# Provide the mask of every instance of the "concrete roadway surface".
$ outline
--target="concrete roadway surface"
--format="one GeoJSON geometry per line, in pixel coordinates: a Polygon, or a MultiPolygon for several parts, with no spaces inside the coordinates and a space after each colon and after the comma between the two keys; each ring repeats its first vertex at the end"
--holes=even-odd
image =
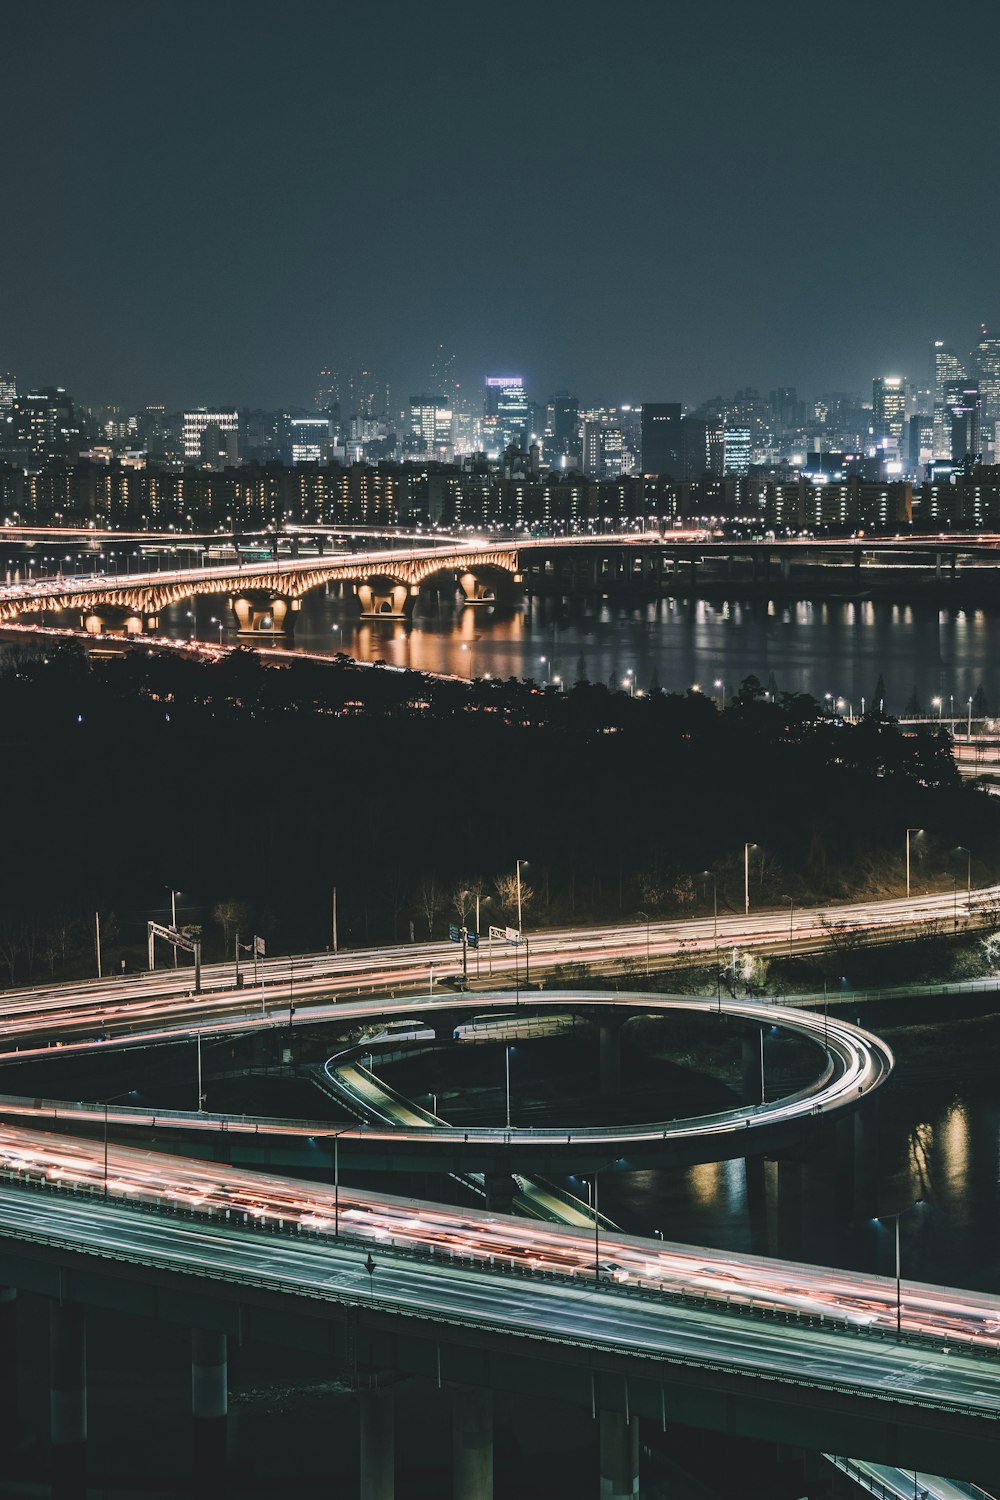
{"type": "MultiPolygon", "coordinates": [[[[114,1150],[110,1164],[114,1195],[162,1192],[179,1203],[258,1204],[253,1217],[294,1217],[325,1235],[262,1235],[226,1222],[171,1221],[97,1198],[48,1195],[0,1185],[0,1234],[130,1261],[388,1311],[624,1353],[654,1355],[723,1369],[789,1378],[799,1384],[887,1394],[907,1404],[1000,1416],[1000,1367],[965,1352],[958,1341],[974,1333],[978,1343],[997,1347],[1000,1301],[907,1283],[905,1328],[947,1336],[951,1346],[935,1348],[883,1338],[859,1339],[859,1330],[737,1318],[717,1302],[685,1307],[647,1291],[703,1288],[711,1294],[866,1325],[893,1326],[894,1285],[874,1277],[708,1252],[619,1236],[602,1237],[599,1259],[609,1280],[594,1280],[594,1238],[553,1226],[342,1191],[340,1217],[352,1239],[332,1239],[332,1189],[214,1169],[183,1161],[114,1150]],[[502,1258],[569,1275],[559,1281],[496,1275],[495,1262],[502,1258]],[[436,1263],[399,1255],[394,1245],[431,1246],[449,1258],[436,1263]],[[370,1281],[363,1264],[370,1250],[378,1268],[370,1281]],[[631,1295],[630,1287],[640,1283],[646,1295],[631,1295]]],[[[39,1136],[38,1153],[63,1160],[63,1178],[100,1179],[100,1148],[77,1143],[60,1153],[39,1136]]],[[[0,1143],[7,1159],[24,1150],[0,1143]]]]}
{"type": "MultiPolygon", "coordinates": [[[[271,1238],[264,1249],[243,1228],[236,1241],[279,1275],[292,1248],[325,1260],[338,1251],[337,1236],[356,1240],[352,1265],[373,1248],[387,1256],[397,1247],[448,1256],[449,1275],[459,1256],[487,1275],[501,1263],[569,1276],[590,1296],[597,1266],[608,1295],[634,1287],[705,1296],[738,1344],[749,1325],[744,1321],[734,1333],[731,1308],[759,1306],[848,1325],[847,1359],[857,1368],[859,1347],[907,1367],[908,1382],[927,1361],[931,1386],[942,1379],[955,1396],[1000,1410],[1000,1366],[968,1358],[963,1345],[1000,1352],[1000,1297],[909,1282],[902,1283],[901,1330],[948,1342],[950,1354],[896,1347],[892,1341],[857,1344],[861,1330],[896,1329],[896,1286],[892,1279],[605,1232],[598,1234],[481,1211],[425,1202],[117,1145],[104,1143],[0,1124],[0,1168],[8,1177],[0,1187],[0,1230],[29,1238],[35,1233],[57,1234],[60,1222],[85,1224],[87,1240],[124,1253],[143,1237],[150,1216],[121,1209],[121,1203],[141,1202],[218,1217],[198,1223],[154,1221],[157,1236],[183,1244],[219,1245],[242,1220],[314,1232],[316,1238],[271,1238]],[[24,1190],[27,1180],[80,1192],[79,1197],[24,1190]]],[[[511,1282],[495,1278],[502,1301],[511,1282]]],[[[777,1342],[788,1340],[790,1325],[783,1324],[777,1342]]],[[[807,1333],[792,1328],[793,1344],[807,1333]]]]}
{"type": "MultiPolygon", "coordinates": [[[[788,1030],[811,1039],[828,1057],[813,1083],[786,1098],[695,1117],[621,1125],[560,1127],[450,1126],[431,1118],[407,1123],[372,1123],[339,1127],[326,1122],[271,1119],[211,1113],[156,1110],[134,1104],[104,1105],[0,1095],[0,1117],[97,1124],[106,1119],[117,1125],[258,1136],[309,1137],[325,1141],[334,1136],[405,1146],[455,1148],[459,1140],[470,1147],[505,1146],[516,1139],[518,1148],[550,1151],[573,1143],[608,1149],[616,1159],[632,1146],[698,1142],[713,1154],[742,1155],[749,1132],[772,1129],[850,1108],[885,1081],[894,1066],[892,1052],[880,1039],[843,1019],[781,1005],[726,1001],[721,1014],[788,1030]]],[[[256,1009],[213,1021],[192,998],[178,1001],[172,1028],[134,1027],[134,1007],[128,1007],[130,1046],[191,1040],[194,1029],[212,1037],[281,1023],[281,1015],[262,1018],[256,1009]]],[[[647,995],[640,992],[558,992],[535,994],[531,1001],[609,1010],[720,1014],[716,1001],[688,996],[647,995]]],[[[510,1011],[515,1002],[511,993],[498,993],[398,1000],[392,1003],[396,1013],[412,1012],[421,1022],[439,1010],[510,1011]]],[[[385,1000],[370,999],[309,1007],[307,1018],[343,1024],[385,1012],[385,1000]]],[[[7,1051],[7,1061],[53,1054],[52,1046],[26,1040],[18,1052],[7,1051]]],[[[61,1054],[91,1052],[108,1047],[90,1037],[61,1047],[61,1054]]],[[[106,1016],[103,1023],[112,1035],[114,1018],[106,1016]]],[[[385,1045],[401,1046],[398,1036],[385,1045]]],[[[377,1047],[373,1039],[361,1048],[377,1047]]]]}
{"type": "MultiPolygon", "coordinates": [[[[526,934],[530,976],[556,965],[579,963],[602,966],[628,958],[641,969],[648,953],[650,962],[682,958],[699,959],[734,946],[782,950],[792,941],[797,952],[825,947],[831,925],[848,934],[882,936],[955,921],[954,892],[864,903],[719,916],[717,926],[713,918],[550,930],[526,934]]],[[[311,997],[361,993],[432,992],[443,975],[454,976],[462,971],[460,946],[446,941],[267,959],[240,965],[245,984],[264,1012],[293,1004],[298,1008],[311,997]]],[[[190,967],[169,967],[135,975],[0,991],[0,1017],[4,1038],[15,1042],[46,1024],[55,1034],[72,1021],[100,1030],[108,1005],[134,1007],[135,1018],[147,1022],[170,1015],[174,1001],[193,993],[193,974],[190,967]]],[[[485,941],[478,952],[469,952],[469,980],[482,983],[492,978],[525,981],[525,946],[485,941]]],[[[207,1009],[206,994],[242,1012],[249,1004],[247,990],[236,991],[234,963],[205,965],[199,1006],[207,1009]]],[[[1000,906],[1000,885],[977,890],[959,904],[962,915],[1000,906]]]]}
{"type": "Polygon", "coordinates": [[[828,1461],[850,1477],[860,1486],[876,1496],[876,1500],[992,1500],[991,1496],[977,1486],[918,1471],[908,1470],[867,1461],[824,1454],[828,1461]]]}

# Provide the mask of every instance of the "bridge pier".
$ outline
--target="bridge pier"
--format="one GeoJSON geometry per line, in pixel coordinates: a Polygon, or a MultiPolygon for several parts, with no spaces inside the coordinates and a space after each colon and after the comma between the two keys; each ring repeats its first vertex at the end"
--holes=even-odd
{"type": "Polygon", "coordinates": [[[627,1420],[623,1413],[604,1411],[599,1412],[599,1444],[600,1494],[601,1500],[631,1500],[639,1494],[638,1455],[639,1424],[637,1419],[627,1420]]]}
{"type": "Polygon", "coordinates": [[[301,607],[301,601],[280,596],[254,598],[247,593],[230,599],[230,604],[237,623],[237,634],[241,636],[270,635],[288,635],[292,632],[295,614],[301,607]]]}
{"type": "Polygon", "coordinates": [[[621,1083],[621,1023],[602,1024],[599,1029],[600,1041],[599,1074],[601,1096],[606,1098],[615,1097],[620,1093],[621,1083]]]}
{"type": "Polygon", "coordinates": [[[360,1437],[360,1500],[394,1500],[395,1482],[395,1396],[392,1388],[373,1386],[359,1391],[360,1437]]]}
{"type": "Polygon", "coordinates": [[[0,1453],[9,1452],[16,1440],[18,1427],[17,1412],[17,1293],[14,1287],[0,1285],[0,1453]]]}
{"type": "Polygon", "coordinates": [[[453,1500],[493,1500],[494,1487],[493,1472],[493,1394],[491,1390],[456,1387],[453,1392],[453,1500]]]}
{"type": "Polygon", "coordinates": [[[741,1047],[741,1094],[743,1103],[756,1105],[764,1102],[764,1057],[763,1050],[764,1032],[761,1026],[750,1025],[749,1035],[743,1035],[741,1047]]]}
{"type": "Polygon", "coordinates": [[[489,1212],[511,1214],[513,1210],[513,1202],[517,1186],[512,1176],[507,1173],[487,1173],[485,1177],[486,1197],[486,1207],[489,1212]]]}
{"type": "Polygon", "coordinates": [[[223,1493],[227,1461],[228,1366],[226,1334],[193,1327],[191,1333],[191,1377],[193,1432],[194,1494],[205,1499],[223,1493]]]}
{"type": "Polygon", "coordinates": [[[863,1218],[873,1217],[879,1208],[877,1204],[879,1168],[879,1100],[877,1095],[853,1115],[854,1150],[853,1155],[854,1179],[854,1212],[856,1217],[863,1218]]]}
{"type": "Polygon", "coordinates": [[[87,1404],[86,1364],[86,1327],[84,1309],[77,1303],[51,1301],[50,1306],[49,1339],[50,1359],[50,1421],[52,1500],[84,1500],[86,1492],[87,1404]]]}
{"type": "Polygon", "coordinates": [[[780,1258],[797,1260],[801,1258],[803,1233],[803,1163],[799,1157],[782,1156],[777,1158],[776,1227],[776,1253],[780,1258]]]}
{"type": "Polygon", "coordinates": [[[750,1231],[752,1253],[767,1256],[769,1249],[766,1163],[763,1155],[744,1158],[746,1200],[750,1231]]]}
{"type": "Polygon", "coordinates": [[[459,574],[459,581],[464,597],[462,602],[464,606],[472,606],[493,605],[498,601],[495,589],[488,583],[469,571],[459,574]]]}
{"type": "Polygon", "coordinates": [[[403,583],[385,579],[376,579],[371,581],[356,583],[355,592],[360,605],[362,618],[408,619],[412,613],[419,590],[416,585],[409,587],[403,583]]]}

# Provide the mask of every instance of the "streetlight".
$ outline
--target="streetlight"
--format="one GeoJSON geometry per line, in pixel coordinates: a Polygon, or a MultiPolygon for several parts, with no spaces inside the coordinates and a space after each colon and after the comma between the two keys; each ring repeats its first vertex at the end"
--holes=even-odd
{"type": "Polygon", "coordinates": [[[649,914],[643,911],[639,911],[637,915],[640,920],[645,921],[646,927],[646,954],[645,971],[646,977],[648,980],[650,969],[650,919],[649,914]]]}
{"type": "Polygon", "coordinates": [[[628,690],[630,697],[634,697],[634,669],[628,668],[625,674],[625,681],[624,685],[628,690]]]}
{"type": "Polygon", "coordinates": [[[905,860],[906,882],[906,895],[909,899],[911,892],[911,857],[910,842],[911,834],[921,834],[923,830],[920,828],[907,828],[905,840],[905,860]]]}
{"type": "Polygon", "coordinates": [[[746,842],[744,849],[744,876],[745,898],[745,915],[749,915],[750,906],[749,895],[749,856],[750,850],[759,847],[756,843],[746,842]]]}
{"type": "MultiPolygon", "coordinates": [[[[183,893],[170,887],[164,887],[170,892],[171,902],[171,924],[172,928],[176,933],[177,927],[176,900],[176,896],[183,893]]],[[[176,943],[172,944],[173,950],[173,964],[175,968],[178,967],[178,955],[176,943]]]]}
{"type": "Polygon", "coordinates": [[[937,708],[937,715],[940,721],[942,713],[943,700],[940,696],[936,696],[931,700],[932,706],[937,708]]]}
{"type": "Polygon", "coordinates": [[[967,740],[971,745],[972,733],[972,718],[973,698],[970,696],[967,701],[968,714],[967,727],[967,740]]]}
{"type": "Polygon", "coordinates": [[[894,1221],[896,1298],[896,1325],[897,1337],[901,1337],[901,1276],[899,1220],[902,1215],[911,1211],[922,1204],[923,1200],[918,1198],[910,1205],[893,1213],[880,1216],[880,1220],[890,1219],[894,1221]]]}
{"type": "Polygon", "coordinates": [[[522,899],[521,876],[521,868],[522,864],[526,864],[528,860],[516,859],[516,899],[518,923],[518,932],[520,936],[522,928],[522,899]]]}
{"type": "Polygon", "coordinates": [[[511,1047],[505,1043],[505,1084],[506,1106],[506,1127],[507,1131],[511,1131],[511,1109],[510,1086],[510,1055],[511,1047]]]}
{"type": "Polygon", "coordinates": [[[223,631],[224,629],[223,622],[219,617],[211,616],[210,623],[218,628],[219,636],[219,641],[220,647],[223,643],[223,631]]]}
{"type": "Polygon", "coordinates": [[[967,910],[971,916],[971,854],[970,850],[963,846],[956,846],[956,853],[965,853],[967,857],[967,910]]]}
{"type": "Polygon", "coordinates": [[[718,940],[718,913],[717,890],[717,878],[714,872],[706,869],[703,873],[706,877],[712,880],[713,888],[713,938],[714,960],[716,978],[718,1007],[720,1014],[722,1009],[721,994],[721,973],[719,967],[718,940]]]}
{"type": "Polygon", "coordinates": [[[720,711],[725,711],[728,697],[726,683],[721,679],[716,679],[713,684],[715,688],[720,690],[720,711]]]}
{"type": "Polygon", "coordinates": [[[794,897],[786,895],[782,898],[789,903],[790,912],[789,923],[789,945],[788,956],[791,961],[793,954],[794,909],[794,897]]]}

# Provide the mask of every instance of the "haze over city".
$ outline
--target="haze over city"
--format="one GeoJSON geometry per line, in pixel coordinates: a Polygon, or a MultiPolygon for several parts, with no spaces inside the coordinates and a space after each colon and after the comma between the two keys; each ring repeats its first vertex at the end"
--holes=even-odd
{"type": "Polygon", "coordinates": [[[0,361],[30,385],[64,384],[87,401],[309,405],[314,371],[325,365],[378,369],[402,395],[424,388],[434,345],[454,347],[462,388],[474,388],[489,371],[519,370],[537,393],[569,387],[591,403],[702,398],[742,386],[864,391],[876,371],[920,377],[933,336],[964,351],[979,324],[1000,322],[994,255],[1000,212],[991,154],[996,13],[973,6],[965,46],[931,46],[936,14],[926,5],[763,6],[716,12],[698,5],[509,4],[492,14],[445,0],[413,10],[390,4],[146,3],[4,7],[7,115],[15,129],[4,190],[6,233],[0,246],[0,361]]]}

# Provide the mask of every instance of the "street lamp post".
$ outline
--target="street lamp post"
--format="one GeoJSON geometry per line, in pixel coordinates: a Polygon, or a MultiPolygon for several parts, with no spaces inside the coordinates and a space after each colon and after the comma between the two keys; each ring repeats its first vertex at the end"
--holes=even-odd
{"type": "Polygon", "coordinates": [[[645,975],[648,980],[650,969],[650,919],[649,914],[640,910],[637,914],[640,920],[644,921],[646,925],[646,942],[645,975]]]}
{"type": "Polygon", "coordinates": [[[919,834],[923,831],[919,828],[908,828],[906,829],[905,844],[905,863],[906,895],[908,899],[911,894],[911,855],[910,842],[911,834],[919,834]]]}
{"type": "Polygon", "coordinates": [[[727,686],[723,679],[716,679],[713,684],[715,688],[720,690],[720,711],[725,712],[727,701],[727,686]]]}
{"type": "Polygon", "coordinates": [[[892,1218],[894,1223],[895,1259],[896,1304],[896,1327],[897,1337],[901,1337],[901,1274],[900,1235],[899,1222],[902,1215],[921,1205],[923,1200],[918,1199],[910,1205],[891,1214],[880,1216],[884,1218],[892,1218]]]}
{"type": "Polygon", "coordinates": [[[972,733],[972,718],[973,698],[970,696],[967,701],[968,714],[967,725],[967,740],[971,745],[972,733]]]}
{"type": "Polygon", "coordinates": [[[516,859],[516,899],[518,923],[518,931],[520,934],[522,927],[522,899],[521,876],[521,865],[528,862],[526,860],[516,859]]]}
{"type": "Polygon", "coordinates": [[[967,857],[967,911],[971,916],[971,851],[964,846],[956,846],[956,853],[965,853],[967,857]]]}
{"type": "Polygon", "coordinates": [[[721,972],[719,967],[717,877],[713,871],[705,870],[705,875],[712,880],[713,888],[713,941],[714,963],[716,978],[718,1008],[720,1013],[722,1008],[721,991],[721,972]]]}
{"type": "MultiPolygon", "coordinates": [[[[176,895],[180,893],[171,887],[165,887],[169,890],[171,899],[171,925],[173,930],[177,931],[176,895]]],[[[173,946],[173,965],[176,969],[178,965],[178,951],[175,943],[173,946]]]]}
{"type": "Polygon", "coordinates": [[[757,847],[756,843],[746,842],[744,848],[744,883],[745,905],[745,915],[749,915],[750,906],[749,891],[749,858],[750,850],[757,847]]]}
{"type": "Polygon", "coordinates": [[[510,1046],[505,1043],[505,1085],[506,1107],[506,1128],[509,1132],[511,1128],[510,1072],[510,1046]]]}
{"type": "Polygon", "coordinates": [[[789,925],[789,941],[788,956],[791,961],[793,954],[794,911],[794,898],[787,895],[784,899],[788,901],[790,910],[789,925]]]}

